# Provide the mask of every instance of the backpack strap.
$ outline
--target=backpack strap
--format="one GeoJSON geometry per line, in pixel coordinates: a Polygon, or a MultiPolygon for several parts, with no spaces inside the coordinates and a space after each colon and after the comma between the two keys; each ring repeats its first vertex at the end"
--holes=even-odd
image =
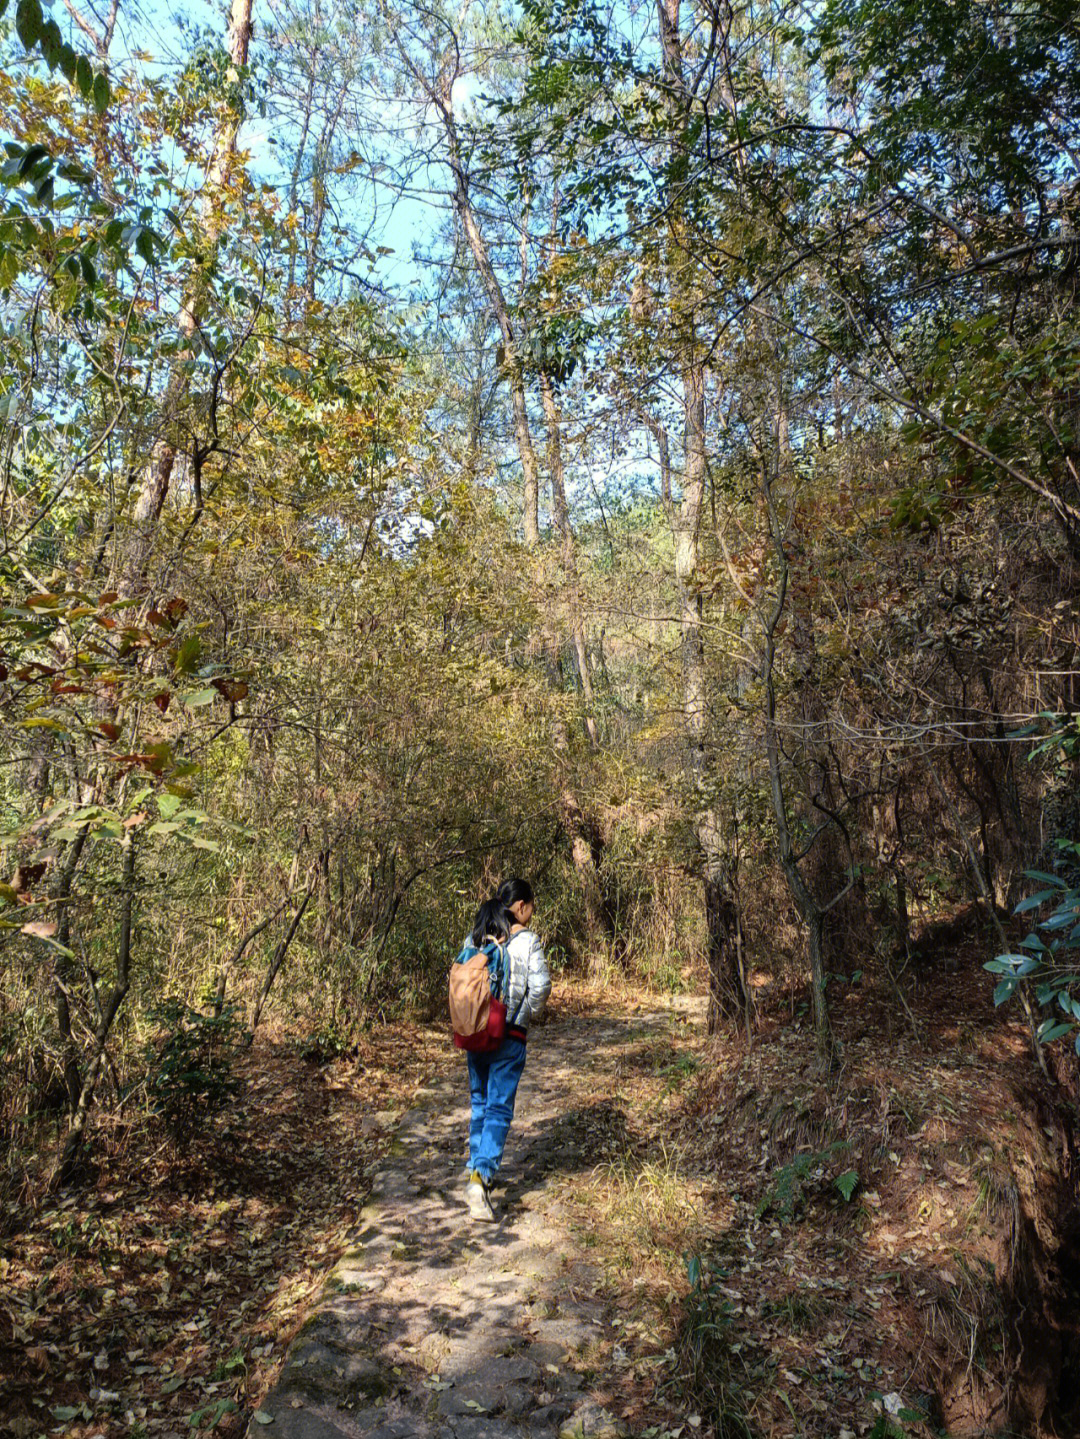
{"type": "Polygon", "coordinates": [[[509,978],[509,972],[505,950],[505,946],[495,936],[486,936],[483,948],[486,952],[493,945],[495,953],[488,958],[489,974],[494,963],[494,981],[493,992],[498,999],[503,1000],[508,988],[509,978]]]}

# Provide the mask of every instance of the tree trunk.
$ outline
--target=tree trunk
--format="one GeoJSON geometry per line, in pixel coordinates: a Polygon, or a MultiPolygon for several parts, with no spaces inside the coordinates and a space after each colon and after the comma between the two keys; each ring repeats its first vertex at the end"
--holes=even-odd
{"type": "Polygon", "coordinates": [[[332,143],[348,92],[347,80],[340,87],[333,112],[327,117],[313,154],[312,169],[312,215],[308,233],[305,285],[305,292],[309,303],[315,302],[319,247],[328,206],[328,193],[327,178],[332,165],[332,143]]]}
{"type": "Polygon", "coordinates": [[[705,914],[708,939],[707,960],[710,982],[709,1028],[740,1022],[749,1007],[734,871],[725,843],[722,818],[716,801],[708,796],[711,776],[710,721],[702,631],[702,604],[698,580],[700,523],[706,480],[704,369],[698,362],[688,362],[683,371],[685,461],[682,500],[675,514],[675,566],[679,590],[685,726],[691,774],[700,799],[695,828],[702,859],[705,914]]]}
{"type": "MultiPolygon", "coordinates": [[[[710,1026],[739,1022],[749,1008],[735,890],[736,873],[725,843],[724,827],[717,803],[709,794],[711,775],[710,732],[699,578],[700,525],[707,478],[705,403],[705,367],[697,334],[695,295],[684,279],[680,267],[673,271],[673,322],[680,332],[684,459],[681,503],[670,506],[675,542],[675,565],[679,594],[685,728],[691,774],[700,799],[695,828],[701,854],[710,982],[710,1026]]],[[[679,0],[658,0],[657,10],[663,72],[674,131],[673,147],[681,153],[687,148],[690,110],[694,98],[685,78],[679,0]]],[[[666,438],[658,426],[652,428],[661,446],[662,483],[666,498],[670,485],[666,438]]],[[[676,245],[681,231],[678,201],[674,196],[671,220],[676,245]]]]}
{"type": "Polygon", "coordinates": [[[248,1043],[252,1040],[261,1018],[262,1012],[273,985],[280,970],[307,906],[314,892],[319,879],[320,869],[316,866],[312,879],[304,895],[288,931],[278,946],[270,965],[260,993],[256,1000],[253,1010],[248,1043]]]}
{"type": "Polygon", "coordinates": [[[399,50],[406,65],[429,99],[439,111],[447,147],[447,158],[453,179],[453,201],[456,214],[497,322],[502,340],[503,354],[502,368],[510,388],[515,437],[524,480],[523,527],[525,544],[532,549],[539,543],[538,507],[539,472],[529,424],[523,366],[519,343],[503,288],[494,269],[486,242],[478,222],[472,201],[469,176],[461,149],[452,101],[453,85],[458,76],[457,68],[444,64],[437,81],[433,82],[416,67],[401,43],[399,50]]]}
{"type": "Polygon", "coordinates": [[[543,405],[548,434],[548,449],[553,518],[560,535],[562,559],[566,588],[569,629],[582,696],[586,736],[591,748],[596,749],[598,742],[594,695],[588,659],[582,610],[581,591],[575,540],[566,501],[561,440],[561,416],[550,376],[542,372],[540,382],[543,405]]]}
{"type": "Polygon", "coordinates": [[[69,1130],[64,1143],[55,1176],[61,1185],[69,1184],[76,1175],[82,1151],[88,1118],[94,1101],[97,1083],[104,1061],[107,1040],[116,1016],[128,991],[130,980],[133,893],[135,878],[135,843],[130,831],[125,841],[122,877],[121,920],[115,983],[106,1002],[101,1008],[94,1038],[94,1045],[69,1130]]]}
{"type": "Polygon", "coordinates": [[[241,938],[229,959],[219,970],[213,1005],[215,1016],[220,1017],[223,1008],[228,978],[231,972],[240,961],[249,943],[268,927],[281,913],[288,903],[288,895],[280,905],[269,915],[245,933],[241,938]]]}
{"type": "Polygon", "coordinates": [[[807,929],[814,1030],[819,1054],[825,1067],[833,1069],[837,1058],[828,1009],[823,946],[825,917],[850,889],[850,883],[836,894],[829,904],[821,904],[804,877],[799,863],[814,846],[813,835],[801,854],[797,854],[791,830],[778,733],[776,697],[776,636],[787,602],[790,576],[784,527],[777,510],[772,489],[774,462],[779,469],[779,443],[772,459],[763,449],[762,468],[762,494],[773,558],[778,572],[777,587],[769,610],[758,609],[763,635],[762,669],[765,688],[764,735],[772,806],[777,827],[778,860],[797,909],[807,929]]]}
{"type": "Polygon", "coordinates": [[[318,49],[313,45],[308,58],[309,72],[299,133],[296,143],[295,157],[290,177],[287,218],[293,222],[289,234],[289,257],[285,297],[286,319],[291,324],[293,316],[293,299],[296,276],[296,266],[299,244],[297,237],[297,208],[300,174],[312,118],[318,56],[318,49]]]}
{"type": "Polygon", "coordinates": [[[53,984],[57,1030],[60,1041],[64,1082],[71,1114],[76,1114],[83,1087],[78,1051],[71,1026],[71,986],[74,979],[74,965],[68,951],[70,947],[70,897],[75,874],[86,842],[87,830],[84,825],[66,852],[54,896],[58,903],[58,924],[56,938],[60,947],[54,951],[53,984]]]}
{"type": "Polygon", "coordinates": [[[766,702],[765,735],[771,797],[778,830],[779,861],[796,907],[807,928],[814,1030],[819,1054],[826,1065],[831,1066],[835,1060],[835,1049],[828,1010],[823,948],[824,922],[827,909],[819,903],[802,876],[791,836],[776,727],[773,644],[771,634],[766,640],[766,702]]]}
{"type": "Polygon", "coordinates": [[[585,911],[585,929],[590,971],[596,974],[603,968],[599,963],[606,949],[605,941],[611,938],[614,928],[611,915],[604,899],[600,876],[600,865],[602,858],[602,841],[597,825],[587,820],[575,795],[569,788],[563,793],[561,804],[561,823],[570,841],[572,861],[581,887],[585,911]]]}
{"type": "Polygon", "coordinates": [[[736,886],[726,865],[715,863],[706,869],[704,880],[705,906],[708,940],[709,1000],[707,1014],[708,1032],[713,1033],[741,1018],[749,1019],[751,1008],[745,970],[745,946],[736,886]]]}

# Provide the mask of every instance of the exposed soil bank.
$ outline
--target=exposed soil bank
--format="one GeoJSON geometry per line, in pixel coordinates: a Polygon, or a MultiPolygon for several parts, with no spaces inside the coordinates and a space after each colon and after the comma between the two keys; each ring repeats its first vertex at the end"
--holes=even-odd
{"type": "Polygon", "coordinates": [[[695,1123],[721,1191],[742,1201],[735,1219],[717,1210],[715,1259],[743,1300],[733,1321],[758,1388],[754,1413],[762,1432],[789,1433],[836,1434],[838,1421],[858,1433],[872,1419],[876,1392],[907,1412],[906,1433],[945,1429],[952,1439],[995,1434],[1072,1436],[1080,1431],[1080,1238],[1074,1103],[1064,1085],[1055,1094],[1031,1061],[1026,1028],[993,1007],[985,977],[973,956],[958,975],[923,968],[910,993],[911,1020],[887,996],[852,985],[835,1006],[844,1067],[827,1085],[815,1065],[810,1032],[766,1025],[749,1055],[741,1043],[717,1041],[713,1068],[697,1099],[695,1123]],[[754,1280],[752,1298],[736,1277],[754,1280]]]}

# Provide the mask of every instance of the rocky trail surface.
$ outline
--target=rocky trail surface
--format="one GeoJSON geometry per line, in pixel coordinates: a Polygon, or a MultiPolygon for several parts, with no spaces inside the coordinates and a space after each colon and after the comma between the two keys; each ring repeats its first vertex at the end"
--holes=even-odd
{"type": "MultiPolygon", "coordinates": [[[[566,1222],[565,1187],[604,1156],[590,1151],[586,1128],[574,1119],[604,1101],[606,1059],[615,1060],[632,1029],[628,1019],[562,1016],[533,1037],[495,1200],[497,1223],[470,1222],[465,1208],[463,1167],[469,1108],[460,1066],[419,1092],[398,1125],[396,1137],[347,1251],[332,1274],[317,1309],[292,1344],[278,1380],[256,1412],[249,1434],[266,1439],[519,1439],[523,1436],[616,1435],[626,1430],[604,1407],[602,1374],[613,1331],[606,1324],[603,1274],[581,1251],[581,1236],[566,1222]]],[[[633,1033],[662,1042],[677,1016],[662,1012],[633,1017],[633,1033]]]]}

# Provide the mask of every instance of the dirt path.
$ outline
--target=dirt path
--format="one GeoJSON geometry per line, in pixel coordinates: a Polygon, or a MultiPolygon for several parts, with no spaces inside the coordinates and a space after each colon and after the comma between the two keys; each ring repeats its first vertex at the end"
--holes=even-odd
{"type": "Polygon", "coordinates": [[[386,1166],[377,1177],[350,1249],[336,1267],[319,1308],[290,1348],[279,1380],[261,1404],[249,1433],[269,1439],[403,1439],[435,1435],[459,1439],[518,1439],[522,1436],[613,1435],[626,1431],[603,1407],[598,1382],[613,1331],[606,1326],[602,1271],[584,1256],[561,1197],[575,1176],[602,1159],[580,1118],[605,1100],[605,1072],[630,1037],[662,1042],[680,1020],[668,1010],[626,1019],[563,1016],[533,1037],[496,1199],[497,1224],[469,1223],[464,1206],[463,1175],[468,1109],[462,1070],[420,1092],[401,1120],[386,1166]]]}

